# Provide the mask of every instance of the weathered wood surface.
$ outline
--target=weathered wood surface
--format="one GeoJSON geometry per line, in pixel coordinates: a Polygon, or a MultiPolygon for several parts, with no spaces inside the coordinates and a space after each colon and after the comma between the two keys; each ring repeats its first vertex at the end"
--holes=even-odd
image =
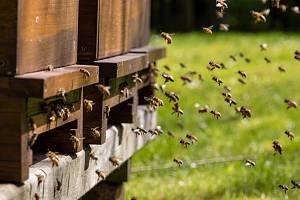
{"type": "MultiPolygon", "coordinates": [[[[144,105],[138,108],[138,117],[137,124],[121,124],[122,128],[114,126],[107,130],[107,139],[105,144],[101,145],[90,145],[90,147],[85,147],[84,150],[72,156],[64,155],[59,155],[59,167],[53,167],[49,159],[45,159],[38,163],[37,163],[30,167],[30,178],[24,182],[24,185],[4,184],[0,184],[0,200],[21,200],[19,199],[29,200],[34,199],[34,195],[37,194],[44,200],[53,199],[58,199],[71,200],[78,199],[91,189],[102,180],[97,177],[96,170],[100,170],[108,174],[116,169],[109,160],[110,156],[115,156],[121,159],[122,163],[129,159],[136,151],[140,149],[153,138],[149,135],[141,136],[137,136],[131,132],[131,128],[138,126],[136,125],[142,126],[146,129],[153,129],[156,125],[156,113],[152,112],[145,112],[147,108],[144,105]],[[39,185],[38,182],[37,175],[43,175],[45,179],[39,185]],[[90,159],[88,155],[92,152],[98,159],[97,161],[90,159]],[[57,190],[57,181],[62,183],[60,190],[57,190]]],[[[40,155],[41,158],[46,156],[40,155]]]]}
{"type": "Polygon", "coordinates": [[[0,36],[0,74],[7,75],[23,74],[42,70],[46,69],[49,64],[55,67],[60,67],[76,63],[77,55],[78,9],[78,0],[28,0],[24,1],[16,0],[0,1],[0,28],[0,36]]]}
{"type": "Polygon", "coordinates": [[[44,71],[15,76],[16,77],[2,77],[0,80],[0,89],[14,94],[32,97],[39,97],[44,99],[58,95],[59,90],[63,89],[66,93],[89,85],[94,84],[99,82],[99,71],[98,66],[85,65],[72,65],[67,67],[54,69],[53,71],[44,71]],[[89,78],[79,69],[86,69],[90,74],[89,78]]]}
{"type": "Polygon", "coordinates": [[[158,47],[142,46],[144,47],[135,48],[130,50],[131,53],[142,53],[147,54],[148,60],[150,62],[154,62],[163,58],[166,57],[166,48],[162,47],[158,47]]]}

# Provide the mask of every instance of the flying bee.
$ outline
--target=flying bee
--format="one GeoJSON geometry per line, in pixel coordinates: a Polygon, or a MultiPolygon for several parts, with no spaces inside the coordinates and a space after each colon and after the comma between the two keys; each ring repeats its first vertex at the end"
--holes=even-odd
{"type": "Polygon", "coordinates": [[[235,62],[237,62],[237,60],[235,56],[231,55],[228,57],[233,60],[235,62]]]}
{"type": "Polygon", "coordinates": [[[183,165],[183,161],[179,159],[175,158],[173,160],[177,165],[178,163],[179,168],[180,167],[183,165]]]}
{"type": "Polygon", "coordinates": [[[192,77],[198,73],[195,71],[189,71],[187,74],[192,77]]]}
{"type": "Polygon", "coordinates": [[[48,151],[46,155],[47,155],[48,159],[49,158],[52,163],[52,167],[60,165],[59,164],[59,159],[57,153],[50,151],[48,151]]]}
{"type": "Polygon", "coordinates": [[[281,4],[280,6],[280,10],[284,13],[285,13],[287,9],[287,5],[281,4]]]}
{"type": "Polygon", "coordinates": [[[154,110],[158,108],[159,107],[165,106],[164,105],[164,104],[163,100],[162,100],[157,97],[153,96],[154,97],[145,97],[143,98],[147,101],[149,108],[154,110]]]}
{"type": "Polygon", "coordinates": [[[271,11],[268,7],[267,9],[262,10],[261,13],[265,16],[267,17],[267,15],[268,17],[271,11]]]}
{"type": "Polygon", "coordinates": [[[93,106],[96,104],[91,100],[84,99],[84,105],[87,113],[88,112],[92,112],[93,108],[93,106]]]}
{"type": "Polygon", "coordinates": [[[176,102],[172,108],[173,112],[172,114],[175,114],[176,113],[179,118],[181,114],[182,116],[184,113],[184,112],[179,106],[178,102],[176,102]]]}
{"type": "Polygon", "coordinates": [[[227,97],[224,99],[225,101],[226,102],[230,105],[230,107],[233,105],[237,105],[237,103],[234,99],[227,97]]]}
{"type": "Polygon", "coordinates": [[[37,174],[39,175],[36,175],[38,182],[38,187],[45,179],[45,177],[43,175],[37,174]]]}
{"type": "Polygon", "coordinates": [[[164,83],[170,82],[174,82],[174,80],[173,76],[170,75],[164,72],[163,74],[162,72],[162,77],[164,78],[165,82],[164,83]]]}
{"type": "Polygon", "coordinates": [[[293,140],[295,136],[293,132],[289,130],[287,130],[283,133],[285,133],[285,136],[286,134],[288,138],[292,141],[293,140]]]}
{"type": "Polygon", "coordinates": [[[116,167],[120,166],[121,161],[120,160],[120,159],[115,156],[111,156],[109,159],[109,160],[112,164],[112,165],[116,167]]]}
{"type": "Polygon", "coordinates": [[[138,73],[136,73],[131,77],[133,78],[133,82],[136,83],[143,83],[143,81],[140,77],[138,73]]]}
{"type": "Polygon", "coordinates": [[[243,79],[239,78],[238,80],[241,84],[245,85],[246,83],[247,82],[243,79]]]}
{"type": "Polygon", "coordinates": [[[280,141],[274,140],[272,144],[274,144],[272,146],[274,150],[274,154],[275,156],[276,152],[280,154],[281,156],[282,152],[282,147],[280,143],[278,142],[280,141]]]}
{"type": "Polygon", "coordinates": [[[225,65],[224,63],[220,63],[222,69],[228,69],[225,65]]]}
{"type": "Polygon", "coordinates": [[[191,134],[187,134],[186,137],[187,138],[190,140],[191,140],[192,143],[198,142],[198,138],[194,135],[190,133],[191,134]]]}
{"type": "Polygon", "coordinates": [[[146,135],[147,133],[148,132],[144,129],[140,127],[136,127],[138,128],[132,128],[132,132],[136,134],[137,135],[146,135]]]}
{"type": "Polygon", "coordinates": [[[224,13],[220,11],[216,10],[216,12],[215,13],[217,18],[219,18],[219,19],[224,17],[224,13]]]}
{"type": "Polygon", "coordinates": [[[291,189],[300,189],[300,184],[294,180],[291,180],[291,182],[293,186],[291,189]]]}
{"type": "Polygon", "coordinates": [[[285,68],[284,68],[281,66],[279,66],[278,69],[280,72],[286,72],[285,68]]]}
{"type": "Polygon", "coordinates": [[[243,78],[247,78],[247,76],[246,72],[240,70],[239,69],[237,73],[243,78]]]}
{"type": "Polygon", "coordinates": [[[229,30],[230,25],[228,24],[224,24],[220,23],[219,26],[219,30],[224,32],[228,32],[229,30]]]}
{"type": "Polygon", "coordinates": [[[280,0],[272,0],[271,3],[272,1],[272,6],[276,8],[280,8],[280,0]]]}
{"type": "Polygon", "coordinates": [[[294,55],[295,53],[294,59],[295,57],[295,59],[300,61],[300,52],[299,51],[295,51],[294,55]]]}
{"type": "Polygon", "coordinates": [[[217,111],[213,110],[210,112],[216,119],[219,119],[221,117],[221,113],[217,111]]]}
{"type": "Polygon", "coordinates": [[[244,58],[244,53],[242,52],[240,52],[239,55],[241,58],[244,58]]]}
{"type": "Polygon", "coordinates": [[[246,117],[251,118],[252,114],[252,113],[250,109],[243,106],[239,108],[238,111],[239,112],[242,114],[243,118],[248,118],[246,117]]]}
{"type": "Polygon", "coordinates": [[[164,67],[167,71],[171,71],[171,67],[168,65],[164,65],[164,67]]]}
{"type": "Polygon", "coordinates": [[[209,67],[210,71],[212,71],[216,68],[221,69],[222,68],[221,64],[217,63],[213,62],[215,61],[210,61],[209,63],[209,67]]]}
{"type": "Polygon", "coordinates": [[[209,111],[209,107],[206,105],[203,107],[198,109],[198,113],[207,113],[209,111]]]}
{"type": "Polygon", "coordinates": [[[257,164],[253,161],[249,159],[245,160],[245,166],[255,167],[256,165],[257,164]]]}
{"type": "Polygon", "coordinates": [[[84,74],[85,79],[88,79],[91,75],[89,71],[86,69],[82,68],[78,70],[80,71],[80,72],[84,74]]]}
{"type": "Polygon", "coordinates": [[[280,184],[279,187],[279,188],[285,192],[286,194],[289,189],[287,185],[280,184]]]}
{"type": "Polygon", "coordinates": [[[268,57],[267,57],[265,57],[264,59],[268,65],[269,64],[272,62],[268,57]]]}
{"type": "Polygon", "coordinates": [[[230,87],[225,85],[224,88],[225,92],[231,92],[232,90],[230,87]]]}
{"type": "Polygon", "coordinates": [[[230,92],[222,92],[222,95],[226,98],[232,98],[232,96],[230,92]]]}
{"type": "Polygon", "coordinates": [[[284,101],[287,105],[287,109],[293,108],[297,108],[297,106],[298,106],[296,102],[288,99],[285,99],[284,101]]]}
{"type": "Polygon", "coordinates": [[[245,62],[247,63],[251,63],[251,60],[249,58],[245,58],[245,62]]]}
{"type": "Polygon", "coordinates": [[[263,13],[255,11],[251,10],[253,11],[250,11],[250,13],[255,20],[255,23],[260,23],[261,22],[265,23],[267,21],[265,15],[264,17],[263,13]]]}
{"type": "Polygon", "coordinates": [[[175,102],[179,101],[179,97],[175,92],[169,91],[171,92],[166,91],[165,94],[165,95],[169,100],[169,102],[173,102],[171,101],[175,102]]]}
{"type": "Polygon", "coordinates": [[[295,7],[291,7],[291,10],[294,14],[299,15],[300,14],[300,10],[298,6],[293,6],[295,7]]]}
{"type": "Polygon", "coordinates": [[[157,126],[154,130],[160,135],[164,133],[163,129],[159,126],[157,126]]]}
{"type": "Polygon", "coordinates": [[[260,44],[260,47],[261,51],[266,51],[268,48],[268,44],[267,43],[264,43],[260,44]]]}
{"type": "Polygon", "coordinates": [[[80,140],[84,140],[86,138],[79,138],[72,134],[70,134],[70,139],[69,137],[70,141],[73,143],[73,147],[75,150],[79,150],[78,149],[80,145],[80,140]]]}
{"type": "Polygon", "coordinates": [[[182,139],[181,138],[180,143],[181,145],[186,148],[190,145],[191,145],[191,143],[182,139]]]}
{"type": "Polygon", "coordinates": [[[172,40],[172,36],[175,34],[165,33],[167,32],[162,32],[161,31],[160,36],[165,40],[166,44],[172,44],[173,38],[172,40]]]}
{"type": "Polygon", "coordinates": [[[198,79],[203,82],[204,80],[204,78],[202,74],[198,74],[198,79]]]}
{"type": "Polygon", "coordinates": [[[152,136],[156,135],[157,136],[160,134],[154,129],[155,130],[150,130],[148,131],[151,135],[152,136]]]}
{"type": "Polygon", "coordinates": [[[228,7],[227,2],[226,4],[226,0],[216,0],[216,8],[220,10],[219,13],[220,11],[223,15],[225,9],[229,8],[228,7]]]}
{"type": "Polygon", "coordinates": [[[186,65],[184,63],[180,62],[179,64],[181,68],[186,68],[186,65]]]}
{"type": "Polygon", "coordinates": [[[223,82],[222,80],[215,76],[214,77],[213,75],[212,80],[215,81],[220,87],[223,82]]]}
{"type": "Polygon", "coordinates": [[[110,87],[109,86],[105,86],[101,84],[97,84],[96,86],[101,93],[105,96],[107,97],[110,96],[110,87]]]}
{"type": "Polygon", "coordinates": [[[213,25],[208,27],[203,27],[202,29],[204,33],[206,33],[210,35],[214,34],[213,33],[212,28],[213,30],[213,25]]]}
{"type": "Polygon", "coordinates": [[[180,78],[183,82],[183,85],[185,85],[192,82],[191,78],[190,78],[186,76],[180,76],[180,78]]]}
{"type": "Polygon", "coordinates": [[[98,130],[101,128],[98,127],[94,127],[96,128],[90,128],[91,135],[95,138],[100,138],[101,134],[102,133],[98,130]]]}
{"type": "Polygon", "coordinates": [[[97,158],[94,153],[91,152],[89,155],[89,158],[96,161],[98,160],[98,156],[97,158]]]}
{"type": "Polygon", "coordinates": [[[176,138],[176,136],[173,132],[169,131],[167,132],[168,136],[169,136],[173,138],[176,138]]]}
{"type": "Polygon", "coordinates": [[[97,170],[95,171],[98,177],[99,180],[101,177],[102,180],[105,179],[105,175],[106,176],[104,172],[99,170],[97,170]]]}

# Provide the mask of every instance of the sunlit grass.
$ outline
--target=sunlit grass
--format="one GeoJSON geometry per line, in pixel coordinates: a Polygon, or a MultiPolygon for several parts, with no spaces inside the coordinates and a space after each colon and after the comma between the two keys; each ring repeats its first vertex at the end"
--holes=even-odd
{"type": "MultiPolygon", "coordinates": [[[[183,138],[187,132],[191,132],[199,137],[199,142],[193,145],[187,150],[182,148],[176,140],[164,135],[158,138],[135,156],[133,160],[133,168],[139,166],[157,166],[172,162],[172,158],[177,157],[183,159],[187,165],[196,160],[242,155],[256,160],[257,164],[256,168],[245,168],[242,161],[238,161],[221,164],[207,165],[193,169],[189,168],[162,170],[140,173],[133,173],[132,178],[126,185],[127,197],[135,196],[139,199],[284,199],[285,195],[278,188],[278,184],[290,184],[290,179],[293,178],[300,181],[300,141],[298,134],[292,143],[283,133],[285,129],[291,128],[296,134],[300,132],[300,126],[298,122],[300,115],[300,110],[287,110],[283,102],[284,98],[294,99],[300,103],[300,62],[293,59],[293,53],[296,49],[300,49],[300,35],[279,33],[240,33],[218,34],[209,37],[203,34],[194,33],[190,34],[179,34],[175,36],[173,45],[167,47],[168,57],[159,64],[161,70],[165,71],[162,65],[169,64],[172,68],[171,74],[176,78],[175,83],[167,83],[167,90],[176,91],[180,96],[180,104],[185,112],[184,116],[178,119],[175,115],[171,115],[171,107],[164,98],[167,106],[159,111],[159,124],[166,130],[172,131],[183,138]],[[211,79],[212,74],[219,76],[226,84],[232,88],[232,94],[239,104],[252,108],[253,116],[250,120],[242,120],[235,110],[227,105],[221,95],[222,88],[218,87],[211,79]],[[179,76],[191,70],[204,74],[205,82],[196,81],[192,84],[183,87],[179,76]],[[199,114],[193,105],[198,102],[202,107],[206,104],[222,113],[222,119],[214,120],[210,114],[199,114]],[[226,70],[217,70],[211,74],[205,67],[210,60],[223,63],[230,68],[226,70]],[[272,145],[272,139],[277,139],[283,144],[284,150],[283,156],[273,156],[272,145]],[[241,85],[236,79],[240,76],[235,72],[239,69],[248,72],[247,85],[241,85]],[[269,51],[261,52],[258,45],[262,43],[268,43],[269,51]],[[237,55],[241,52],[251,59],[251,64],[247,63],[237,55]],[[288,73],[280,73],[277,68],[280,65],[284,66],[288,73]],[[239,62],[234,62],[229,59],[230,54],[237,56],[239,62]],[[266,64],[264,60],[265,55],[273,60],[271,64],[266,64]],[[188,66],[185,70],[179,67],[179,62],[184,62],[188,66]],[[178,122],[184,126],[183,130],[179,127],[178,122]]],[[[288,193],[289,199],[300,199],[300,190],[293,190],[288,193]]],[[[162,41],[159,37],[153,36],[152,41],[153,45],[163,45],[162,41]]]]}

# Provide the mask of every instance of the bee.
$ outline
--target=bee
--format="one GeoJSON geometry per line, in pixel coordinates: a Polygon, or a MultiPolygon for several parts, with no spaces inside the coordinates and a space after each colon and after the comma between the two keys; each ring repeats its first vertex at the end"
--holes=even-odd
{"type": "Polygon", "coordinates": [[[272,0],[271,3],[272,1],[272,6],[276,8],[280,8],[280,0],[272,0]]]}
{"type": "Polygon", "coordinates": [[[105,96],[107,97],[110,96],[110,87],[109,86],[105,86],[101,84],[97,84],[96,86],[101,93],[105,96]]]}
{"type": "Polygon", "coordinates": [[[109,160],[113,165],[113,166],[117,167],[120,166],[120,161],[121,163],[120,159],[115,156],[111,156],[109,159],[109,160]]]}
{"type": "Polygon", "coordinates": [[[225,92],[231,92],[232,90],[230,87],[225,85],[224,88],[225,92]]]}
{"type": "Polygon", "coordinates": [[[94,153],[91,152],[89,155],[89,158],[96,161],[98,160],[98,156],[97,158],[94,153]]]}
{"type": "Polygon", "coordinates": [[[53,71],[54,70],[54,66],[52,65],[48,65],[47,67],[47,71],[53,71]]]}
{"type": "Polygon", "coordinates": [[[56,184],[57,182],[56,189],[58,191],[60,191],[61,190],[62,182],[57,179],[56,180],[56,184]]]}
{"type": "Polygon", "coordinates": [[[193,77],[193,76],[197,74],[197,72],[195,71],[189,71],[187,74],[193,77]]]}
{"type": "Polygon", "coordinates": [[[294,55],[295,53],[295,58],[294,56],[295,59],[300,61],[300,52],[299,51],[295,51],[294,55]]]}
{"type": "Polygon", "coordinates": [[[101,177],[102,180],[105,179],[105,175],[106,176],[104,172],[99,170],[97,170],[95,171],[98,177],[99,180],[101,177]]]}
{"type": "Polygon", "coordinates": [[[62,117],[63,121],[65,121],[70,117],[71,113],[70,109],[66,107],[63,107],[63,113],[62,117]]]}
{"type": "Polygon", "coordinates": [[[256,165],[257,164],[253,161],[249,159],[245,160],[245,166],[255,167],[256,165]]]}
{"type": "Polygon", "coordinates": [[[239,78],[238,80],[241,84],[245,85],[246,83],[247,82],[243,79],[239,78]]]}
{"type": "Polygon", "coordinates": [[[126,97],[124,98],[128,98],[130,95],[130,91],[127,87],[123,87],[120,91],[121,96],[126,97]]]}
{"type": "Polygon", "coordinates": [[[210,35],[214,34],[213,33],[212,28],[213,30],[213,25],[208,27],[203,27],[202,29],[204,33],[206,33],[210,35]]]}
{"type": "Polygon", "coordinates": [[[173,160],[177,165],[178,163],[179,168],[180,167],[183,165],[183,161],[179,159],[175,158],[173,160]]]}
{"type": "Polygon", "coordinates": [[[222,96],[224,96],[226,98],[232,98],[232,96],[230,92],[222,92],[222,96]]]}
{"type": "Polygon", "coordinates": [[[159,90],[164,93],[165,91],[166,85],[164,83],[163,85],[159,85],[159,90]]]}
{"type": "Polygon", "coordinates": [[[291,182],[293,186],[291,189],[300,189],[300,184],[294,180],[291,180],[291,182]]]}
{"type": "Polygon", "coordinates": [[[164,67],[167,71],[171,71],[171,67],[168,65],[164,65],[164,67]]]}
{"type": "Polygon", "coordinates": [[[260,47],[261,51],[266,51],[268,48],[268,44],[267,43],[264,43],[260,44],[260,47]]]}
{"type": "Polygon", "coordinates": [[[239,112],[242,114],[243,118],[248,118],[246,117],[251,118],[252,114],[252,113],[250,109],[243,106],[239,108],[238,111],[239,112]]]}
{"type": "Polygon", "coordinates": [[[158,108],[156,107],[160,107],[164,106],[164,104],[163,100],[162,100],[157,97],[153,96],[154,97],[144,97],[144,98],[147,102],[150,108],[155,110],[156,109],[158,108]]]}
{"type": "Polygon", "coordinates": [[[102,133],[98,130],[101,128],[98,127],[94,127],[96,128],[90,128],[91,135],[95,138],[100,138],[101,134],[102,133]]]}
{"type": "Polygon", "coordinates": [[[174,82],[174,80],[173,76],[170,75],[164,72],[162,75],[162,76],[165,80],[164,84],[165,83],[170,82],[174,82]]]}
{"type": "Polygon", "coordinates": [[[78,70],[80,71],[80,72],[84,74],[85,79],[88,79],[91,75],[89,71],[86,69],[82,68],[78,70]]]}
{"type": "Polygon", "coordinates": [[[208,68],[211,72],[212,71],[216,68],[221,69],[222,68],[221,64],[213,62],[214,61],[210,61],[209,64],[208,68]]]}
{"type": "Polygon", "coordinates": [[[172,44],[173,38],[172,40],[172,36],[175,34],[165,33],[167,32],[162,32],[161,31],[160,36],[165,40],[166,44],[172,44]]]}
{"type": "Polygon", "coordinates": [[[286,72],[286,70],[281,66],[279,66],[278,69],[280,72],[286,72]]]}
{"type": "Polygon", "coordinates": [[[217,111],[213,110],[210,112],[216,119],[219,119],[221,117],[221,113],[217,111]]]}
{"type": "Polygon", "coordinates": [[[276,152],[280,154],[281,156],[282,152],[282,147],[280,143],[278,142],[280,141],[274,140],[272,144],[274,144],[272,146],[275,152],[274,153],[275,156],[276,152]]]}
{"type": "Polygon", "coordinates": [[[233,60],[235,62],[237,62],[237,60],[235,56],[231,55],[228,57],[233,60]]]}
{"type": "Polygon", "coordinates": [[[266,18],[263,13],[255,11],[251,10],[253,11],[250,11],[250,13],[255,20],[255,23],[260,23],[261,22],[265,23],[267,21],[266,18]]]}
{"type": "Polygon", "coordinates": [[[298,106],[296,102],[288,99],[285,99],[284,101],[287,105],[287,109],[293,108],[297,108],[297,106],[298,106]]]}
{"type": "Polygon", "coordinates": [[[299,15],[300,14],[300,10],[298,6],[293,6],[295,7],[291,7],[291,10],[294,14],[299,15]]]}
{"type": "Polygon", "coordinates": [[[182,116],[184,113],[184,112],[179,106],[178,102],[176,102],[172,108],[173,112],[172,114],[175,114],[176,113],[179,118],[181,114],[182,116]]]}
{"type": "Polygon", "coordinates": [[[228,32],[229,30],[230,25],[228,24],[221,24],[223,23],[219,24],[219,30],[224,32],[228,32]]]}
{"type": "Polygon", "coordinates": [[[35,200],[40,200],[41,199],[39,195],[36,193],[34,195],[35,200]]]}
{"type": "Polygon", "coordinates": [[[93,108],[93,106],[96,104],[91,100],[84,99],[84,105],[87,112],[92,112],[93,108]]]}
{"type": "Polygon", "coordinates": [[[287,5],[281,4],[280,6],[280,10],[284,13],[285,13],[287,9],[287,5]]]}
{"type": "Polygon", "coordinates": [[[246,72],[240,70],[239,69],[237,73],[243,78],[247,78],[247,76],[246,72]]]}
{"type": "Polygon", "coordinates": [[[242,52],[240,52],[239,55],[241,58],[244,58],[244,53],[242,52]]]}
{"type": "Polygon", "coordinates": [[[50,151],[48,151],[46,155],[47,155],[48,159],[49,158],[52,163],[52,167],[60,165],[59,164],[59,159],[57,153],[50,151]]]}
{"type": "Polygon", "coordinates": [[[220,63],[222,69],[228,69],[225,65],[224,63],[220,63]]]}
{"type": "Polygon", "coordinates": [[[203,82],[204,80],[204,78],[202,74],[198,74],[198,79],[203,82]]]}
{"type": "Polygon", "coordinates": [[[59,88],[57,92],[58,96],[61,96],[66,103],[66,92],[64,88],[59,88]]]}
{"type": "Polygon", "coordinates": [[[180,143],[181,145],[186,148],[190,145],[191,145],[191,143],[182,139],[181,138],[180,143]]]}
{"type": "Polygon", "coordinates": [[[131,77],[133,78],[133,82],[136,83],[143,83],[143,80],[140,78],[138,73],[136,73],[131,77]]]}
{"type": "Polygon", "coordinates": [[[223,18],[224,17],[224,13],[220,11],[216,10],[216,12],[215,13],[217,18],[223,18]]]}
{"type": "Polygon", "coordinates": [[[138,128],[132,128],[133,133],[135,133],[137,135],[146,135],[147,133],[148,132],[144,129],[140,127],[136,127],[138,128]]]}
{"type": "Polygon", "coordinates": [[[74,135],[70,134],[70,139],[69,137],[70,141],[73,143],[73,147],[75,150],[79,150],[78,149],[80,145],[80,140],[84,140],[86,138],[79,138],[74,135]]]}
{"type": "Polygon", "coordinates": [[[270,9],[265,9],[260,12],[265,16],[269,16],[270,12],[270,9]]]}
{"type": "Polygon", "coordinates": [[[186,68],[186,65],[185,64],[181,62],[180,64],[179,62],[180,67],[182,68],[186,68]]]}
{"type": "Polygon", "coordinates": [[[285,133],[285,136],[286,134],[288,138],[292,141],[293,140],[295,136],[293,132],[289,130],[287,130],[283,133],[285,133]]]}
{"type": "Polygon", "coordinates": [[[209,111],[209,107],[206,105],[203,107],[198,109],[198,113],[207,113],[209,111]]]}
{"type": "Polygon", "coordinates": [[[171,101],[175,102],[179,101],[179,97],[175,92],[169,91],[171,92],[166,91],[165,94],[165,95],[169,100],[169,102],[173,102],[171,101]]]}
{"type": "Polygon", "coordinates": [[[269,64],[272,62],[268,57],[267,57],[265,57],[264,59],[268,65],[269,64]]]}
{"type": "Polygon", "coordinates": [[[220,87],[223,82],[222,80],[215,76],[214,77],[213,75],[212,80],[215,81],[220,87]]]}
{"type": "Polygon", "coordinates": [[[156,135],[157,137],[159,134],[155,129],[153,130],[149,130],[149,132],[151,135],[152,136],[156,135]]]}
{"type": "Polygon", "coordinates": [[[105,106],[104,111],[104,113],[107,119],[109,117],[111,108],[109,107],[111,106],[105,106]]]}
{"type": "Polygon", "coordinates": [[[176,138],[176,136],[173,132],[169,131],[167,132],[168,136],[169,136],[173,138],[176,138]]]}
{"type": "Polygon", "coordinates": [[[231,107],[233,105],[237,105],[237,103],[234,99],[227,97],[225,98],[225,102],[227,102],[230,106],[231,107]]]}
{"type": "Polygon", "coordinates": [[[42,175],[36,175],[38,182],[38,187],[45,179],[46,178],[42,175]]]}
{"type": "Polygon", "coordinates": [[[287,185],[280,184],[279,187],[279,188],[285,192],[286,194],[289,189],[287,185]]]}
{"type": "Polygon", "coordinates": [[[224,13],[224,11],[227,7],[228,9],[228,6],[226,2],[226,0],[216,0],[216,8],[220,9],[220,12],[223,13],[224,13]]]}
{"type": "Polygon", "coordinates": [[[187,85],[185,84],[190,83],[192,82],[191,78],[190,78],[186,76],[180,76],[180,78],[183,82],[183,85],[187,85]]]}
{"type": "Polygon", "coordinates": [[[190,133],[191,134],[187,134],[186,137],[186,138],[190,139],[192,143],[198,142],[198,138],[194,135],[190,133]]]}

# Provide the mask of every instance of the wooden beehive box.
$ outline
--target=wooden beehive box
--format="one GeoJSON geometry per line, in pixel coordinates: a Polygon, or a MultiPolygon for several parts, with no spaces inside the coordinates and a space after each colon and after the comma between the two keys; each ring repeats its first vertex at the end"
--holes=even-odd
{"type": "Polygon", "coordinates": [[[150,25],[150,0],[90,0],[88,1],[80,1],[79,12],[78,59],[81,61],[93,61],[117,55],[128,52],[130,48],[147,45],[149,39],[150,25]]]}
{"type": "Polygon", "coordinates": [[[0,2],[0,47],[0,75],[21,75],[26,73],[44,70],[50,65],[54,67],[60,67],[76,63],[78,22],[78,0],[11,0],[0,2]]]}

